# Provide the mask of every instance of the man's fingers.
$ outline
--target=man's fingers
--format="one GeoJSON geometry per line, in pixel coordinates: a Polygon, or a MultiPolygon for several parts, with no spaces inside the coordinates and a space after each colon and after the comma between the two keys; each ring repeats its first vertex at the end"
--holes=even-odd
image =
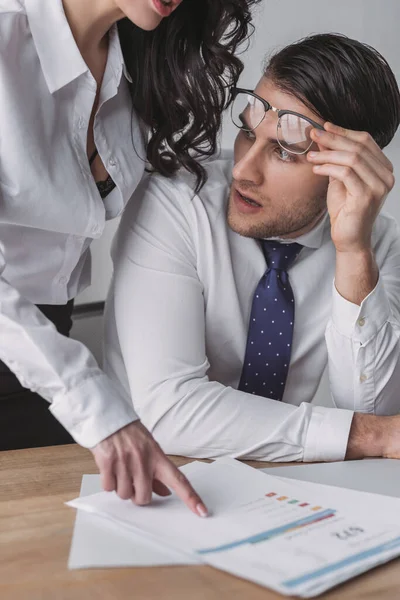
{"type": "Polygon", "coordinates": [[[167,496],[171,495],[171,492],[167,486],[166,486],[161,482],[154,478],[153,483],[153,492],[160,496],[166,497],[167,496]]]}
{"type": "Polygon", "coordinates": [[[363,155],[357,155],[344,151],[324,151],[322,152],[312,152],[308,154],[307,159],[314,164],[329,164],[342,166],[351,168],[359,177],[367,185],[375,192],[383,192],[383,196],[391,190],[394,184],[394,175],[388,170],[378,161],[374,160],[372,156],[367,152],[363,155]]]}
{"type": "Polygon", "coordinates": [[[316,174],[331,177],[343,183],[348,191],[353,196],[359,198],[365,196],[365,185],[351,167],[329,164],[325,164],[323,165],[317,165],[312,167],[316,174]]]}
{"type": "Polygon", "coordinates": [[[200,497],[193,488],[183,473],[170,461],[166,457],[161,456],[155,472],[157,479],[174,491],[178,496],[188,507],[193,512],[197,515],[203,517],[208,516],[208,510],[200,497]]]}
{"type": "Polygon", "coordinates": [[[350,130],[338,126],[328,122],[324,124],[325,130],[312,129],[311,134],[311,138],[319,144],[323,144],[326,147],[333,150],[346,150],[349,152],[358,152],[362,149],[367,149],[384,167],[393,172],[394,168],[392,163],[385,155],[373,138],[368,133],[350,130]]]}
{"type": "Polygon", "coordinates": [[[383,163],[386,168],[393,172],[394,168],[393,165],[373,138],[368,132],[362,131],[355,131],[341,127],[329,122],[325,122],[325,130],[336,135],[345,137],[365,147],[383,163]]]}

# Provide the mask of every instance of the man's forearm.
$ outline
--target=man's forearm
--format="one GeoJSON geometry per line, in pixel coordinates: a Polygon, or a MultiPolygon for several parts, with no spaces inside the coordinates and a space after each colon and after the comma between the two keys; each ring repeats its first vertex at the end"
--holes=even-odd
{"type": "Polygon", "coordinates": [[[372,249],[356,253],[336,252],[336,263],[335,284],[336,288],[340,295],[350,302],[360,305],[365,298],[374,290],[378,280],[379,272],[372,249]]]}
{"type": "MultiPolygon", "coordinates": [[[[391,440],[393,433],[394,417],[383,417],[355,412],[350,431],[346,455],[345,460],[359,459],[369,457],[381,457],[391,455],[390,449],[391,440]]],[[[397,457],[392,455],[393,458],[397,457]]]]}

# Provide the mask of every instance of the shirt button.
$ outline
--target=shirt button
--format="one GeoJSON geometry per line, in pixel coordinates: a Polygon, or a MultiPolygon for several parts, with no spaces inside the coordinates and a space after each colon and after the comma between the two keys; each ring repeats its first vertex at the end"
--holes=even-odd
{"type": "Polygon", "coordinates": [[[117,161],[113,158],[110,158],[109,161],[109,166],[114,167],[118,166],[117,165],[117,161]]]}
{"type": "Polygon", "coordinates": [[[368,378],[368,376],[367,375],[363,373],[363,374],[360,375],[359,379],[361,383],[365,382],[368,378]]]}
{"type": "Polygon", "coordinates": [[[96,234],[100,233],[100,228],[98,225],[94,225],[96,226],[93,226],[91,230],[92,234],[93,234],[97,235],[96,234]]]}
{"type": "Polygon", "coordinates": [[[82,117],[80,117],[78,121],[78,128],[80,129],[84,129],[86,124],[86,122],[84,118],[82,117]]]}
{"type": "Polygon", "coordinates": [[[366,318],[363,317],[359,318],[357,322],[360,327],[363,327],[365,324],[365,319],[366,318]]]}
{"type": "Polygon", "coordinates": [[[66,285],[68,281],[68,278],[64,276],[63,276],[59,278],[59,284],[62,285],[66,285]]]}

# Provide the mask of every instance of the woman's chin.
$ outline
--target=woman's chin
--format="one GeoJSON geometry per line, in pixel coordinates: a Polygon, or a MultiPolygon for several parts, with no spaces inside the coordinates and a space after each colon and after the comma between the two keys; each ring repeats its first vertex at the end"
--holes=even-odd
{"type": "Polygon", "coordinates": [[[131,0],[117,0],[116,4],[126,17],[136,26],[145,31],[152,31],[158,27],[163,19],[163,16],[159,14],[154,8],[152,0],[142,0],[139,2],[131,0]]]}
{"type": "Polygon", "coordinates": [[[136,18],[133,14],[131,18],[131,16],[127,15],[130,21],[135,25],[141,29],[145,31],[152,31],[156,29],[160,24],[162,22],[163,18],[155,14],[146,18],[141,16],[136,18]]]}

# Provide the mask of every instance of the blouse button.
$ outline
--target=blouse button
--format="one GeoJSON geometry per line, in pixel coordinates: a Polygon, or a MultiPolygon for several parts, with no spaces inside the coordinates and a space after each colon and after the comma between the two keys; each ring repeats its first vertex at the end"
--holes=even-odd
{"type": "Polygon", "coordinates": [[[96,234],[100,233],[100,227],[98,225],[94,225],[96,226],[93,226],[91,230],[92,234],[96,235],[96,234]]]}

